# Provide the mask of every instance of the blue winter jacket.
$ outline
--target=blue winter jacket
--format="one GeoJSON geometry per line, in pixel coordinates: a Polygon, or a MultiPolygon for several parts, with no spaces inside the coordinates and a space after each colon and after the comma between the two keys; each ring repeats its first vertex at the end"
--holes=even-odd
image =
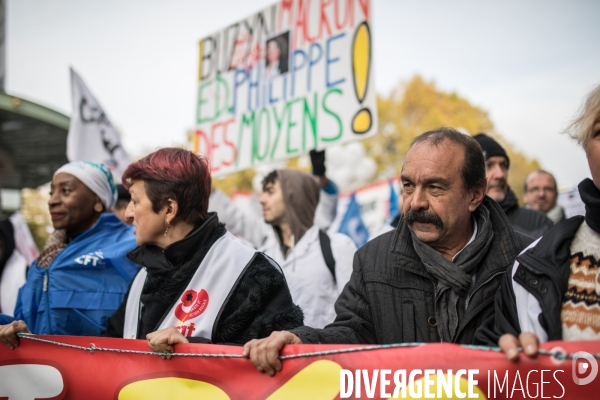
{"type": "Polygon", "coordinates": [[[19,291],[15,311],[15,318],[24,320],[31,332],[39,334],[80,335],[99,335],[105,328],[108,320],[120,305],[129,286],[139,267],[126,258],[127,253],[137,247],[132,228],[124,224],[113,214],[102,214],[94,227],[76,237],[53,261],[48,268],[40,268],[34,260],[28,272],[27,281],[19,291]]]}

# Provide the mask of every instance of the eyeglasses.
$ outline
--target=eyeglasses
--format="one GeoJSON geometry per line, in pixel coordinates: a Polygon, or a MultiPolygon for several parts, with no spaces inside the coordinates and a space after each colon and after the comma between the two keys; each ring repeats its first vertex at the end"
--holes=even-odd
{"type": "Polygon", "coordinates": [[[555,189],[551,187],[532,187],[527,189],[528,192],[531,193],[543,192],[547,194],[554,193],[555,191],[555,189]]]}

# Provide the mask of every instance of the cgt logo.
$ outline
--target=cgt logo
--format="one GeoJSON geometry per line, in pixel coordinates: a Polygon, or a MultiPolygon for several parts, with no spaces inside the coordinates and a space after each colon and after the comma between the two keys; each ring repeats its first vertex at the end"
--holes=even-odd
{"type": "Polygon", "coordinates": [[[209,301],[208,293],[203,289],[199,292],[192,290],[188,290],[184,292],[181,298],[181,303],[179,303],[175,310],[175,316],[182,322],[193,319],[202,314],[207,308],[209,301]]]}
{"type": "Polygon", "coordinates": [[[598,365],[597,361],[592,354],[582,351],[578,351],[580,352],[575,353],[572,361],[572,375],[574,383],[578,385],[586,385],[592,382],[596,377],[598,373],[598,365]]]}

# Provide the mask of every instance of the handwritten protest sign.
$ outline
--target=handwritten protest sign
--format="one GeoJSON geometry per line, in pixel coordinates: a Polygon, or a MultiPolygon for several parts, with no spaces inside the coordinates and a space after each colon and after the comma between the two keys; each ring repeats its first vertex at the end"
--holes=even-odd
{"type": "Polygon", "coordinates": [[[377,129],[376,99],[373,81],[372,62],[371,12],[369,0],[282,0],[278,3],[199,41],[199,63],[194,146],[195,152],[204,154],[210,159],[214,175],[220,175],[305,153],[314,148],[322,149],[330,145],[362,139],[375,133],[377,129]]]}

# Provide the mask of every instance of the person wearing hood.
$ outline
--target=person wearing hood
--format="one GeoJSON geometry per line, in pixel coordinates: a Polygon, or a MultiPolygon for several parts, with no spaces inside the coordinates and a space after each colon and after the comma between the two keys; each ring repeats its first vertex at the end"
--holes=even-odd
{"type": "Polygon", "coordinates": [[[528,235],[535,239],[540,237],[553,226],[553,222],[543,214],[539,212],[519,206],[517,197],[507,183],[510,164],[510,160],[505,150],[497,141],[483,133],[479,133],[473,137],[479,144],[483,150],[486,168],[487,188],[487,195],[499,204],[509,219],[515,231],[528,235]]]}
{"type": "MultiPolygon", "coordinates": [[[[209,200],[209,211],[217,213],[221,221],[225,224],[228,231],[246,241],[258,250],[273,236],[273,231],[260,214],[260,205],[254,196],[252,200],[252,212],[237,205],[223,192],[215,188],[211,193],[209,200]]],[[[324,230],[328,229],[336,217],[339,192],[337,185],[326,176],[325,151],[310,150],[310,156],[312,167],[312,174],[320,185],[319,202],[314,214],[313,224],[324,230]]]]}
{"type": "Polygon", "coordinates": [[[272,226],[274,233],[260,250],[272,258],[282,267],[294,301],[302,308],[305,317],[304,321],[306,325],[321,328],[333,321],[335,317],[334,303],[352,273],[352,261],[356,248],[351,238],[339,233],[327,234],[313,223],[315,211],[319,202],[319,185],[313,176],[300,171],[283,169],[270,172],[263,180],[263,191],[259,198],[263,211],[264,222],[272,226]]]}

